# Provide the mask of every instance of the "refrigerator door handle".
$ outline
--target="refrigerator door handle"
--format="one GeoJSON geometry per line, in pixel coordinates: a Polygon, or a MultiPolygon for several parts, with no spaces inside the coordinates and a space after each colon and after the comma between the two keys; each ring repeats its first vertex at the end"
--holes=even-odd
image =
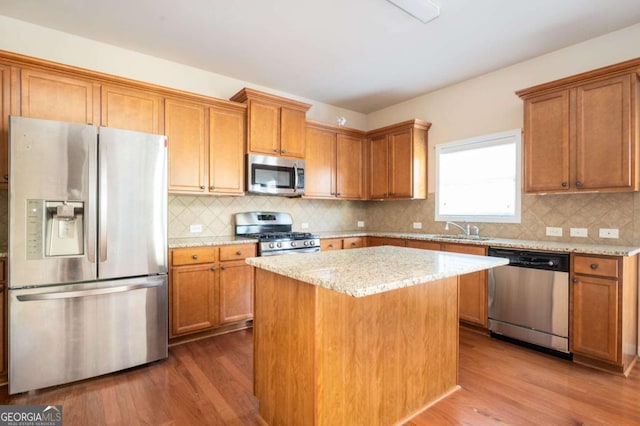
{"type": "Polygon", "coordinates": [[[99,203],[99,258],[100,262],[105,262],[107,259],[107,228],[108,196],[107,192],[108,188],[107,181],[107,166],[106,155],[102,154],[99,157],[99,192],[100,196],[99,203]]]}
{"type": "Polygon", "coordinates": [[[140,289],[158,287],[162,286],[164,284],[164,280],[160,280],[151,282],[118,286],[104,288],[72,291],[54,292],[31,294],[16,296],[17,300],[22,302],[48,300],[63,299],[75,298],[82,297],[115,293],[124,292],[140,289]]]}

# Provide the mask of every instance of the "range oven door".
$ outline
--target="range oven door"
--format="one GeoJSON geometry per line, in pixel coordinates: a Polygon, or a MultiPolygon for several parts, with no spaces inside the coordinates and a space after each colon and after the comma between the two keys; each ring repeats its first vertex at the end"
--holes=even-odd
{"type": "Polygon", "coordinates": [[[320,247],[312,247],[296,249],[278,250],[263,252],[260,253],[260,256],[264,257],[265,256],[270,256],[288,254],[298,254],[318,252],[320,251],[320,247]]]}
{"type": "Polygon", "coordinates": [[[304,194],[304,174],[305,164],[304,160],[291,158],[252,154],[248,154],[247,169],[247,192],[266,195],[282,195],[296,197],[304,194]]]}

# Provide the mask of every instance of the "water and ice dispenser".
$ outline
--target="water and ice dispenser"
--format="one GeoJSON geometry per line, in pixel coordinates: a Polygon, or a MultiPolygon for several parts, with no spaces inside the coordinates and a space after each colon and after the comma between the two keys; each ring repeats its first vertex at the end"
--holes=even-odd
{"type": "Polygon", "coordinates": [[[40,259],[48,257],[69,256],[84,256],[84,202],[76,201],[27,200],[27,259],[40,259]]]}

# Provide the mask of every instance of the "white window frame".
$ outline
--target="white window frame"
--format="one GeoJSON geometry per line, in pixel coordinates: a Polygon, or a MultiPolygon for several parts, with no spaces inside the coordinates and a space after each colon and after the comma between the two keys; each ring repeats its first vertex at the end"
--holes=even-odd
{"type": "Polygon", "coordinates": [[[435,219],[437,221],[475,222],[498,223],[521,223],[522,175],[522,133],[521,129],[514,129],[512,130],[439,144],[435,146],[436,154],[436,192],[435,219]],[[444,152],[452,152],[465,150],[475,148],[488,147],[503,144],[510,143],[515,141],[516,155],[515,210],[513,215],[450,215],[440,214],[440,178],[439,174],[440,166],[440,155],[444,152]]]}

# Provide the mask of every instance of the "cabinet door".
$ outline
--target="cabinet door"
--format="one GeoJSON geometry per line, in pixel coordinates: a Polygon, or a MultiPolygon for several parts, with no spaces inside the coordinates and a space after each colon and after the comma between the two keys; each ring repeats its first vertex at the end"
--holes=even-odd
{"type": "Polygon", "coordinates": [[[576,88],[576,188],[588,190],[607,188],[630,188],[633,184],[631,172],[633,153],[631,122],[631,76],[627,75],[608,79],[576,88]]]}
{"type": "Polygon", "coordinates": [[[571,349],[573,353],[585,355],[607,361],[619,362],[620,355],[618,349],[618,290],[619,284],[617,280],[574,275],[572,287],[572,300],[571,349]]]}
{"type": "Polygon", "coordinates": [[[282,107],[280,112],[281,116],[280,139],[280,154],[289,157],[304,158],[305,154],[305,142],[306,120],[306,115],[305,111],[298,110],[282,107]]]}
{"type": "Polygon", "coordinates": [[[413,166],[412,161],[413,157],[412,144],[412,129],[407,129],[390,134],[389,139],[389,197],[394,198],[413,198],[413,166]]]}
{"type": "Polygon", "coordinates": [[[149,133],[160,134],[164,133],[161,113],[162,97],[150,93],[136,90],[113,86],[102,86],[102,101],[101,122],[102,126],[149,133]]]}
{"type": "Polygon", "coordinates": [[[349,249],[360,248],[365,246],[365,237],[351,237],[347,238],[343,238],[343,249],[349,249]]]}
{"type": "Polygon", "coordinates": [[[179,100],[165,99],[165,131],[168,138],[168,168],[169,192],[204,192],[205,188],[206,148],[207,141],[206,134],[206,109],[203,105],[179,100]]]}
{"type": "Polygon", "coordinates": [[[278,155],[280,146],[280,107],[276,104],[254,101],[250,101],[248,111],[248,130],[248,151],[256,153],[261,153],[271,155],[278,155]]]}
{"type": "Polygon", "coordinates": [[[388,198],[388,186],[389,182],[388,177],[388,147],[386,134],[371,138],[370,142],[369,157],[369,197],[373,199],[388,198]]]}
{"type": "Polygon", "coordinates": [[[7,183],[9,178],[8,173],[8,118],[11,113],[11,68],[8,66],[0,65],[0,183],[7,183]]]}
{"type": "MultiPolygon", "coordinates": [[[[459,320],[484,327],[488,327],[488,318],[487,271],[480,271],[459,276],[459,320]]],[[[443,251],[458,253],[478,255],[486,255],[486,248],[482,247],[452,244],[442,244],[443,251]]]]}
{"type": "Polygon", "coordinates": [[[441,243],[430,241],[411,240],[407,240],[406,246],[410,248],[416,248],[420,249],[433,250],[437,251],[441,250],[441,243]]]}
{"type": "Polygon", "coordinates": [[[312,128],[308,128],[306,133],[305,184],[305,197],[310,198],[331,198],[335,197],[336,189],[335,179],[336,173],[335,169],[336,161],[336,133],[330,131],[312,128]]]}
{"type": "Polygon", "coordinates": [[[384,245],[393,246],[406,247],[406,240],[399,238],[377,237],[367,237],[367,247],[383,246],[384,245]]]}
{"type": "Polygon", "coordinates": [[[365,141],[359,138],[345,135],[338,134],[336,146],[336,194],[338,198],[349,199],[362,199],[364,196],[364,163],[363,165],[365,141]]]}
{"type": "Polygon", "coordinates": [[[247,320],[253,318],[253,298],[254,276],[254,268],[243,261],[233,261],[221,263],[220,280],[220,323],[223,324],[247,320]]]}
{"type": "Polygon", "coordinates": [[[570,98],[568,89],[560,92],[544,95],[527,100],[524,105],[525,116],[524,153],[524,160],[525,192],[561,191],[566,190],[574,184],[570,183],[569,168],[569,148],[570,114],[569,110],[570,98]]]}
{"type": "Polygon", "coordinates": [[[324,238],[326,239],[321,239],[320,242],[321,251],[340,250],[343,248],[343,240],[340,238],[324,238]]]}
{"type": "Polygon", "coordinates": [[[217,325],[216,306],[216,285],[217,273],[215,264],[200,264],[202,265],[176,267],[171,269],[171,337],[179,335],[208,329],[217,325]]]}
{"type": "Polygon", "coordinates": [[[209,191],[218,194],[244,194],[244,146],[245,124],[244,113],[219,109],[211,108],[209,115],[210,128],[209,139],[209,191]]]}
{"type": "Polygon", "coordinates": [[[23,69],[21,73],[21,116],[55,120],[99,125],[100,97],[99,86],[89,81],[35,70],[23,69]]]}
{"type": "Polygon", "coordinates": [[[4,374],[6,372],[7,364],[6,360],[7,336],[7,323],[5,322],[6,316],[6,305],[7,301],[5,296],[6,292],[6,269],[5,271],[6,264],[4,260],[0,260],[0,374],[4,374]]]}

